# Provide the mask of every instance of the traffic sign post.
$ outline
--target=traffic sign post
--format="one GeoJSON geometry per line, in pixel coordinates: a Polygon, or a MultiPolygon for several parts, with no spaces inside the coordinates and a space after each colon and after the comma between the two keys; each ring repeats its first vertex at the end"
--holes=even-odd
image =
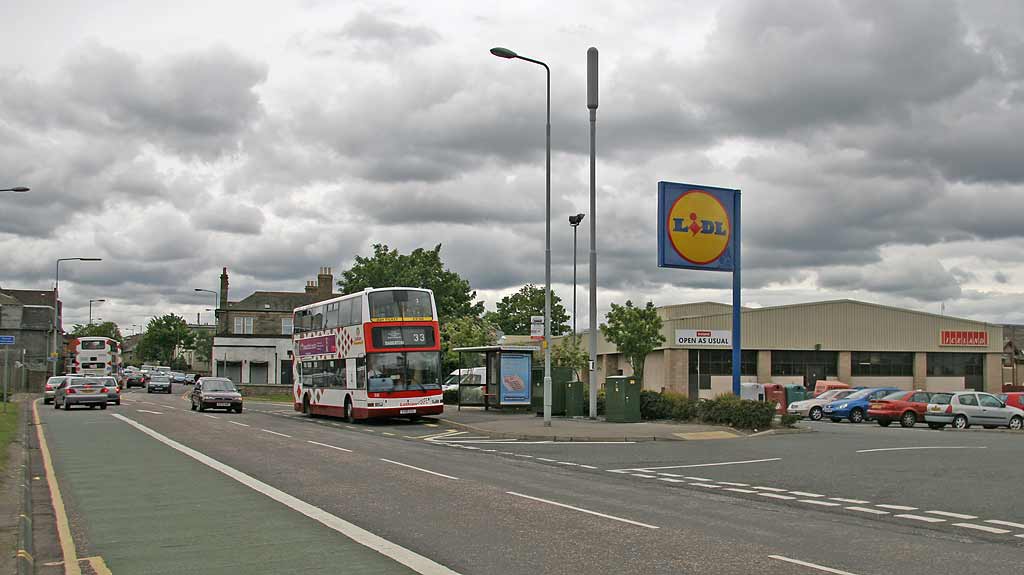
{"type": "Polygon", "coordinates": [[[16,340],[14,335],[0,335],[0,345],[14,345],[16,340]]]}
{"type": "Polygon", "coordinates": [[[732,380],[733,394],[740,396],[741,351],[740,216],[740,190],[661,181],[658,185],[658,267],[711,271],[732,272],[732,321],[732,380]]]}

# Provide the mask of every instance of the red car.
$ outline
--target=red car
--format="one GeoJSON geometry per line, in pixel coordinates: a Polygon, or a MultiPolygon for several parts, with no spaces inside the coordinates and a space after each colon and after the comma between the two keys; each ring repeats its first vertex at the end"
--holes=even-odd
{"type": "Polygon", "coordinates": [[[1020,409],[1024,409],[1024,392],[1009,392],[998,395],[998,396],[1003,402],[1010,406],[1016,407],[1020,409]]]}
{"type": "Polygon", "coordinates": [[[923,422],[926,409],[933,393],[921,390],[903,391],[893,393],[871,402],[868,411],[868,417],[876,421],[881,427],[887,427],[894,421],[899,421],[902,427],[913,427],[918,420],[923,422]]]}

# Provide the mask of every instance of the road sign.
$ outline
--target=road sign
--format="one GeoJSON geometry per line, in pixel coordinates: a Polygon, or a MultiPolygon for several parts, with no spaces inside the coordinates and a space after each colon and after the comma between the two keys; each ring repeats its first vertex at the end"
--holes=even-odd
{"type": "Polygon", "coordinates": [[[537,340],[540,339],[544,339],[544,316],[531,316],[531,326],[530,333],[531,339],[537,340]]]}
{"type": "Polygon", "coordinates": [[[15,336],[11,335],[0,335],[0,345],[15,345],[15,336]]]}

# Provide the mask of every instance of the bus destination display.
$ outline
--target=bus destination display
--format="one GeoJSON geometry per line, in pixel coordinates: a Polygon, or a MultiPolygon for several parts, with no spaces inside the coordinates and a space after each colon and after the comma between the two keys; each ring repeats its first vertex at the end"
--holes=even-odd
{"type": "Polygon", "coordinates": [[[400,327],[377,327],[373,329],[372,334],[373,346],[380,348],[431,347],[435,345],[434,329],[430,326],[404,326],[400,327]]]}

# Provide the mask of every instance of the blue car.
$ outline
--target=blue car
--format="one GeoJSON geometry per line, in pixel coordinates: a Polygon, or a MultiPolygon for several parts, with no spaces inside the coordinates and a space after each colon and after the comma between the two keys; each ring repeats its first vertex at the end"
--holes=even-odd
{"type": "Polygon", "coordinates": [[[866,419],[870,402],[894,392],[901,391],[901,388],[885,387],[883,388],[868,388],[862,389],[846,397],[827,404],[822,408],[823,416],[828,418],[837,423],[847,418],[851,423],[860,423],[866,419]]]}

